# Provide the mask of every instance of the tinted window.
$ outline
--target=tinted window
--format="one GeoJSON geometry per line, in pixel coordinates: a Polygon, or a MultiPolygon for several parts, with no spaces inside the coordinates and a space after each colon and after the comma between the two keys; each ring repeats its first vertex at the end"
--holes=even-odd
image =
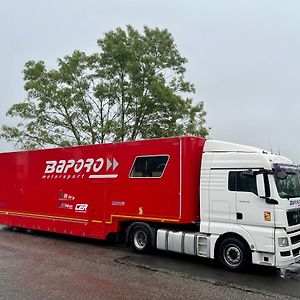
{"type": "Polygon", "coordinates": [[[166,166],[168,160],[168,156],[147,156],[145,157],[137,157],[130,173],[130,177],[161,177],[163,173],[166,166]]]}
{"type": "Polygon", "coordinates": [[[243,175],[241,171],[235,171],[233,172],[229,172],[228,185],[228,189],[231,191],[250,192],[251,192],[257,195],[256,177],[255,176],[251,176],[243,175]]]}

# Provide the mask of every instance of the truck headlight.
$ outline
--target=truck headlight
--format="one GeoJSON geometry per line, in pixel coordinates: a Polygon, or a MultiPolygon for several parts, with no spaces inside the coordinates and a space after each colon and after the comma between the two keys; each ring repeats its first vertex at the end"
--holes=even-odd
{"type": "Polygon", "coordinates": [[[278,238],[278,241],[279,247],[285,247],[289,246],[289,242],[287,237],[282,237],[278,238]]]}

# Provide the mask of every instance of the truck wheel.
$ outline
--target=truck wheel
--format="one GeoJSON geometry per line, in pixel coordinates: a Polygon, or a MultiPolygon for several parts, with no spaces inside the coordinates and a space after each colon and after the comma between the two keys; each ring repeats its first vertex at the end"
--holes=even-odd
{"type": "Polygon", "coordinates": [[[227,270],[234,271],[242,271],[246,269],[250,265],[251,261],[251,253],[247,245],[241,240],[235,237],[230,237],[223,240],[220,245],[218,251],[218,260],[227,270]]]}
{"type": "Polygon", "coordinates": [[[146,228],[142,226],[137,226],[132,229],[130,236],[131,237],[130,242],[131,247],[137,252],[140,253],[144,253],[149,252],[149,251],[151,248],[151,236],[147,228],[146,228]]]}

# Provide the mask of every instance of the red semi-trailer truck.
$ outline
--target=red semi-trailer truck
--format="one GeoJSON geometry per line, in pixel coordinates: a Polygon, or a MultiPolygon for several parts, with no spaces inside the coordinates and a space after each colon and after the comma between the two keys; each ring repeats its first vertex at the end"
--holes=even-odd
{"type": "Polygon", "coordinates": [[[198,137],[181,137],[63,148],[5,153],[0,154],[0,223],[5,225],[101,239],[105,239],[112,235],[124,235],[128,243],[138,252],[145,252],[152,248],[218,259],[227,269],[240,270],[252,263],[283,267],[300,260],[300,195],[299,168],[286,158],[259,149],[241,145],[209,140],[198,137]],[[291,182],[295,183],[290,194],[286,197],[286,187],[291,182]]]}

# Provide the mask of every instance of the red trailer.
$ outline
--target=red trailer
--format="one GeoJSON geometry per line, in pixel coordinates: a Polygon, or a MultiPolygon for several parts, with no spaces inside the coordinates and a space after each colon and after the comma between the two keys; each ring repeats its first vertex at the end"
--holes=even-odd
{"type": "MultiPolygon", "coordinates": [[[[140,227],[149,234],[148,239],[152,236],[151,245],[155,244],[154,234],[159,225],[174,227],[196,224],[200,221],[199,196],[200,166],[205,139],[197,137],[183,137],[94,145],[42,150],[26,151],[0,154],[0,224],[19,227],[102,239],[106,239],[110,234],[126,232],[128,238],[135,233],[140,239],[144,237],[140,227]]],[[[144,250],[140,243],[136,245],[137,250],[144,250]]]]}
{"type": "Polygon", "coordinates": [[[280,267],[285,267],[300,260],[300,168],[284,157],[270,153],[261,149],[219,141],[209,140],[198,137],[181,137],[76,147],[8,153],[0,153],[0,224],[11,226],[103,239],[113,236],[126,237],[127,242],[138,252],[145,252],[151,248],[217,259],[226,268],[233,270],[241,270],[251,263],[280,267]]]}

